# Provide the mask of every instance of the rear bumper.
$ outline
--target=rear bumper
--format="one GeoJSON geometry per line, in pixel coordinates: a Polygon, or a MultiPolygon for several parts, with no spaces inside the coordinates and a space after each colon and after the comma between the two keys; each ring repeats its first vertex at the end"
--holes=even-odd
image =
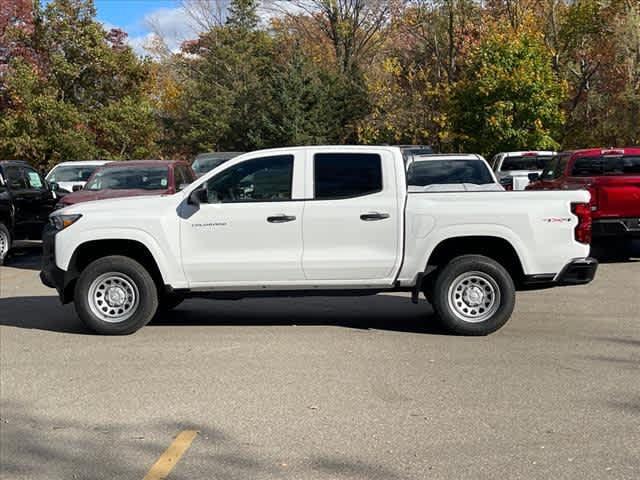
{"type": "Polygon", "coordinates": [[[598,266],[598,261],[591,257],[587,257],[573,260],[563,268],[563,270],[555,277],[555,283],[559,285],[580,285],[590,283],[595,276],[598,266]]]}
{"type": "Polygon", "coordinates": [[[597,219],[593,220],[592,227],[593,238],[597,239],[616,238],[640,238],[640,218],[617,218],[615,219],[597,219]]]}
{"type": "Polygon", "coordinates": [[[552,274],[530,275],[525,277],[523,285],[527,289],[548,288],[557,286],[580,285],[586,284],[591,282],[595,276],[598,266],[598,261],[592,257],[576,258],[570,262],[557,274],[552,274]]]}

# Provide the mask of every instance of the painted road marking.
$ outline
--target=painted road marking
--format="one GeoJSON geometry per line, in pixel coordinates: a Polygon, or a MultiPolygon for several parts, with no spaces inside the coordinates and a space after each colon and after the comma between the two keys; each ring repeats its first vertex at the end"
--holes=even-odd
{"type": "Polygon", "coordinates": [[[185,430],[178,434],[171,444],[155,463],[146,475],[143,480],[161,480],[166,478],[192,443],[198,433],[196,430],[185,430]]]}

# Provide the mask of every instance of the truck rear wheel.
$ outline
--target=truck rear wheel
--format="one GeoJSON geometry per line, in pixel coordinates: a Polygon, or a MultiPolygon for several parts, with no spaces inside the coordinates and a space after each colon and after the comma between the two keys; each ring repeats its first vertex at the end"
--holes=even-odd
{"type": "Polygon", "coordinates": [[[443,324],[449,331],[462,335],[487,335],[501,328],[509,320],[515,305],[515,287],[512,278],[501,264],[490,258],[478,255],[466,255],[455,258],[448,263],[437,276],[432,293],[433,305],[443,324]]]}
{"type": "Polygon", "coordinates": [[[76,311],[83,322],[92,330],[100,334],[117,335],[131,334],[145,325],[152,319],[158,307],[158,297],[156,285],[148,271],[139,263],[129,257],[121,256],[107,256],[94,261],[85,268],[76,283],[74,299],[76,311]]]}

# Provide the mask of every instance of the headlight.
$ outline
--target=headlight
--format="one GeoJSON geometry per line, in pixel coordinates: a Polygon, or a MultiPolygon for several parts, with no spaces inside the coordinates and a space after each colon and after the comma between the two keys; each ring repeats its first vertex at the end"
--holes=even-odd
{"type": "Polygon", "coordinates": [[[62,230],[68,227],[80,219],[82,215],[78,214],[70,215],[54,215],[56,214],[50,216],[50,221],[56,230],[62,230]]]}

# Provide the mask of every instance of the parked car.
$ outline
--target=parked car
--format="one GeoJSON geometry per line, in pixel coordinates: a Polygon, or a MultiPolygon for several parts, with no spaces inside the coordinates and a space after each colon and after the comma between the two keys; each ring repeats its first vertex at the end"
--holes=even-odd
{"type": "Polygon", "coordinates": [[[41,239],[43,227],[48,221],[48,216],[53,210],[55,202],[54,194],[40,174],[25,161],[0,161],[0,265],[10,250],[14,241],[29,239],[41,239]]]}
{"type": "Polygon", "coordinates": [[[53,214],[45,236],[42,282],[57,289],[63,303],[74,301],[77,314],[93,330],[106,334],[128,334],[144,326],[159,309],[173,308],[186,297],[239,298],[246,296],[361,295],[390,291],[408,291],[414,301],[424,292],[446,327],[457,334],[482,335],[495,331],[507,322],[514,308],[516,288],[589,283],[593,279],[598,263],[589,257],[587,232],[591,231],[588,191],[534,192],[408,192],[404,161],[399,147],[318,146],[264,150],[245,154],[206,174],[179,194],[147,198],[110,200],[70,206],[53,214]]]}
{"type": "Polygon", "coordinates": [[[407,166],[407,181],[409,192],[430,191],[464,191],[468,190],[479,191],[503,191],[504,189],[498,182],[487,162],[480,154],[432,154],[430,155],[417,155],[412,157],[407,166]]]}
{"type": "Polygon", "coordinates": [[[499,182],[508,190],[524,190],[530,182],[529,175],[533,173],[541,174],[548,162],[550,162],[556,152],[550,151],[529,151],[521,152],[502,152],[494,156],[491,162],[492,167],[497,176],[499,182]]]}
{"type": "Polygon", "coordinates": [[[177,161],[141,160],[134,161],[111,162],[97,168],[87,182],[83,189],[76,191],[61,198],[57,207],[61,208],[82,202],[112,198],[151,195],[173,194],[182,189],[197,178],[188,163],[177,161]]]}
{"type": "Polygon", "coordinates": [[[61,189],[67,192],[71,192],[82,188],[90,177],[98,167],[110,162],[105,160],[94,160],[92,161],[73,161],[60,163],[53,167],[47,174],[45,178],[49,183],[56,184],[61,189]]]}
{"type": "Polygon", "coordinates": [[[395,145],[400,149],[406,164],[407,162],[408,164],[415,155],[425,155],[434,153],[432,147],[428,145],[395,145]]]}
{"type": "Polygon", "coordinates": [[[614,247],[616,256],[623,258],[630,257],[633,239],[640,239],[640,148],[623,148],[603,149],[597,148],[564,152],[557,155],[539,177],[532,175],[532,179],[537,180],[526,188],[530,190],[566,190],[587,189],[591,194],[590,208],[593,219],[593,234],[594,244],[609,244],[614,247]]]}
{"type": "Polygon", "coordinates": [[[195,158],[192,164],[192,167],[195,173],[199,177],[217,167],[223,163],[240,155],[245,152],[209,152],[200,154],[195,158]]]}

